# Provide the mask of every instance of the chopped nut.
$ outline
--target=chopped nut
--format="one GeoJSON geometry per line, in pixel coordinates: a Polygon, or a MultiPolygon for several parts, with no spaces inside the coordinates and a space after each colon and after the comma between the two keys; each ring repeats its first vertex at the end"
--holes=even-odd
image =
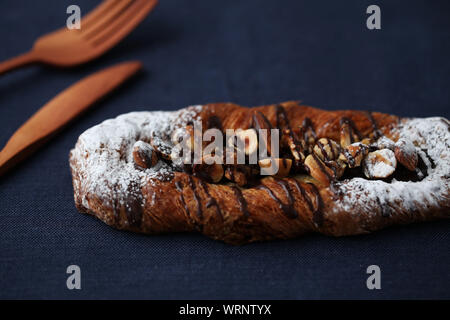
{"type": "Polygon", "coordinates": [[[272,125],[264,115],[264,114],[259,111],[255,111],[253,115],[252,122],[253,120],[253,129],[254,127],[258,133],[261,129],[263,129],[267,130],[267,134],[266,135],[262,134],[260,134],[260,138],[262,138],[262,141],[259,141],[262,147],[267,149],[268,156],[269,155],[271,155],[271,134],[270,129],[272,129],[272,125]]]}
{"type": "Polygon", "coordinates": [[[231,165],[233,166],[228,166],[225,171],[225,177],[229,180],[235,182],[236,184],[240,186],[244,186],[247,184],[252,172],[251,168],[247,166],[243,165],[231,165]]]}
{"type": "Polygon", "coordinates": [[[266,158],[268,159],[259,160],[258,163],[261,169],[261,174],[266,175],[273,175],[279,177],[284,177],[288,175],[292,165],[292,161],[291,159],[281,158],[266,158]]]}
{"type": "Polygon", "coordinates": [[[378,149],[387,149],[394,150],[395,146],[395,144],[392,140],[385,136],[382,136],[375,144],[378,149]]]}
{"type": "Polygon", "coordinates": [[[337,169],[337,166],[332,168],[328,167],[325,163],[314,154],[311,154],[306,157],[305,161],[305,165],[309,172],[311,176],[320,182],[326,185],[330,185],[331,181],[335,179],[338,173],[333,169],[337,169]]]}
{"type": "Polygon", "coordinates": [[[258,138],[255,129],[246,129],[248,130],[237,131],[236,133],[236,137],[241,140],[244,147],[245,154],[248,155],[254,154],[257,151],[258,147],[258,138]]]}
{"type": "Polygon", "coordinates": [[[344,148],[351,144],[359,141],[359,137],[358,136],[354,131],[352,126],[348,119],[347,121],[341,121],[340,143],[340,144],[342,148],[344,148]]]}
{"type": "Polygon", "coordinates": [[[364,157],[368,154],[369,148],[367,145],[360,143],[356,143],[349,145],[342,150],[342,152],[339,157],[339,160],[347,164],[348,164],[349,168],[352,168],[359,167],[364,157]]]}
{"type": "Polygon", "coordinates": [[[207,181],[215,183],[219,182],[223,178],[224,172],[223,165],[221,164],[210,161],[209,160],[214,158],[209,156],[202,158],[202,163],[193,165],[193,175],[197,176],[207,181]]]}
{"type": "Polygon", "coordinates": [[[340,152],[340,148],[338,144],[334,141],[330,139],[326,138],[322,138],[317,141],[317,142],[313,149],[315,154],[323,161],[329,161],[334,160],[338,158],[340,152]]]}
{"type": "Polygon", "coordinates": [[[146,169],[154,166],[157,164],[158,160],[156,153],[151,145],[142,141],[138,141],[134,144],[132,153],[134,162],[136,168],[141,169],[146,169]]]}
{"type": "Polygon", "coordinates": [[[364,160],[363,165],[364,169],[364,173],[367,178],[374,179],[388,178],[396,169],[397,163],[394,152],[388,149],[381,149],[383,150],[378,150],[369,153],[367,157],[364,160]]]}
{"type": "Polygon", "coordinates": [[[309,118],[305,118],[303,122],[302,126],[300,126],[300,130],[299,137],[300,135],[300,140],[303,150],[307,150],[308,153],[312,153],[317,138],[309,118]]]}
{"type": "Polygon", "coordinates": [[[394,152],[397,160],[410,171],[415,171],[418,163],[418,156],[415,147],[411,141],[403,138],[400,138],[395,144],[394,152]]]}
{"type": "Polygon", "coordinates": [[[282,141],[283,145],[287,145],[291,151],[291,153],[296,161],[298,161],[303,162],[305,158],[303,150],[303,147],[301,142],[296,140],[294,133],[290,130],[286,128],[283,132],[282,141]]]}

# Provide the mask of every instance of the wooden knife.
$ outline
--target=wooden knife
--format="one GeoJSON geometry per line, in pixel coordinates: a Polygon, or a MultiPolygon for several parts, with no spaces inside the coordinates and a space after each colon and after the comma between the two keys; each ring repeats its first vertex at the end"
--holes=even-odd
{"type": "Polygon", "coordinates": [[[0,176],[30,155],[51,138],[56,133],[72,120],[86,110],[100,99],[115,89],[142,68],[141,62],[127,62],[118,64],[95,73],[81,80],[60,93],[40,109],[29,119],[14,133],[0,153],[0,176]]]}

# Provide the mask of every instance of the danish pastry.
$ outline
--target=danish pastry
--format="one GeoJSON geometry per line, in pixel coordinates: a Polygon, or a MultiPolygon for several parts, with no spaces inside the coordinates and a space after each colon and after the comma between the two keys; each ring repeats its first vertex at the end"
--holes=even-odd
{"type": "MultiPolygon", "coordinates": [[[[240,244],[263,240],[293,238],[309,232],[319,232],[327,235],[340,236],[367,233],[392,225],[450,217],[450,122],[443,118],[404,118],[375,112],[357,111],[326,111],[292,102],[249,108],[229,103],[220,103],[189,107],[173,112],[132,112],[106,121],[83,132],[70,154],[70,167],[72,172],[75,203],[79,211],[93,215],[114,228],[150,234],[173,232],[200,232],[212,238],[234,244],[240,244]],[[215,162],[205,156],[192,164],[173,156],[175,148],[181,140],[185,150],[194,153],[197,143],[205,148],[205,142],[195,140],[196,123],[201,123],[200,137],[209,129],[213,128],[224,134],[228,128],[237,130],[235,143],[241,136],[243,143],[243,158],[247,160],[263,145],[268,156],[258,158],[255,163],[215,162]],[[278,131],[279,151],[273,150],[274,135],[260,136],[257,131],[274,129],[278,131]],[[277,170],[271,171],[272,163],[277,170]]],[[[211,156],[225,157],[215,149],[211,156]]]]}

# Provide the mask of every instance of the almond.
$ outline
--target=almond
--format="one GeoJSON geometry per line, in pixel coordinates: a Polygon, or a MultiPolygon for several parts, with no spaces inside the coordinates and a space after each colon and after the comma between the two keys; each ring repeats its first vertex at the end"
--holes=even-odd
{"type": "Polygon", "coordinates": [[[397,161],[407,168],[407,169],[411,171],[415,171],[418,163],[418,157],[417,152],[415,147],[411,141],[403,138],[400,138],[395,144],[394,152],[396,157],[397,161]]]}
{"type": "Polygon", "coordinates": [[[351,144],[359,141],[359,137],[358,136],[354,131],[352,126],[349,120],[348,119],[346,120],[341,121],[340,144],[342,148],[344,148],[351,144]]]}
{"type": "Polygon", "coordinates": [[[336,178],[337,172],[335,174],[337,167],[330,168],[319,158],[314,154],[312,154],[307,156],[304,163],[309,172],[311,176],[323,184],[328,185],[336,178]]]}
{"type": "Polygon", "coordinates": [[[293,157],[297,161],[303,162],[305,158],[302,143],[296,140],[294,133],[289,129],[285,129],[283,132],[282,141],[283,145],[287,145],[289,148],[293,157]]]}

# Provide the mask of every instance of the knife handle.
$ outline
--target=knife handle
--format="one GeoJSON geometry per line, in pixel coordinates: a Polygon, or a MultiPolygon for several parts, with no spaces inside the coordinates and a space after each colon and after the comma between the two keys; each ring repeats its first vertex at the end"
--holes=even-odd
{"type": "Polygon", "coordinates": [[[36,59],[33,53],[34,52],[28,52],[5,61],[1,62],[0,63],[0,75],[19,68],[36,62],[36,59]]]}
{"type": "Polygon", "coordinates": [[[0,153],[0,176],[30,155],[35,151],[72,120],[74,119],[100,99],[109,93],[137,72],[142,66],[140,62],[129,62],[113,66],[87,77],[73,85],[59,94],[40,109],[29,119],[14,133],[0,153]]]}

